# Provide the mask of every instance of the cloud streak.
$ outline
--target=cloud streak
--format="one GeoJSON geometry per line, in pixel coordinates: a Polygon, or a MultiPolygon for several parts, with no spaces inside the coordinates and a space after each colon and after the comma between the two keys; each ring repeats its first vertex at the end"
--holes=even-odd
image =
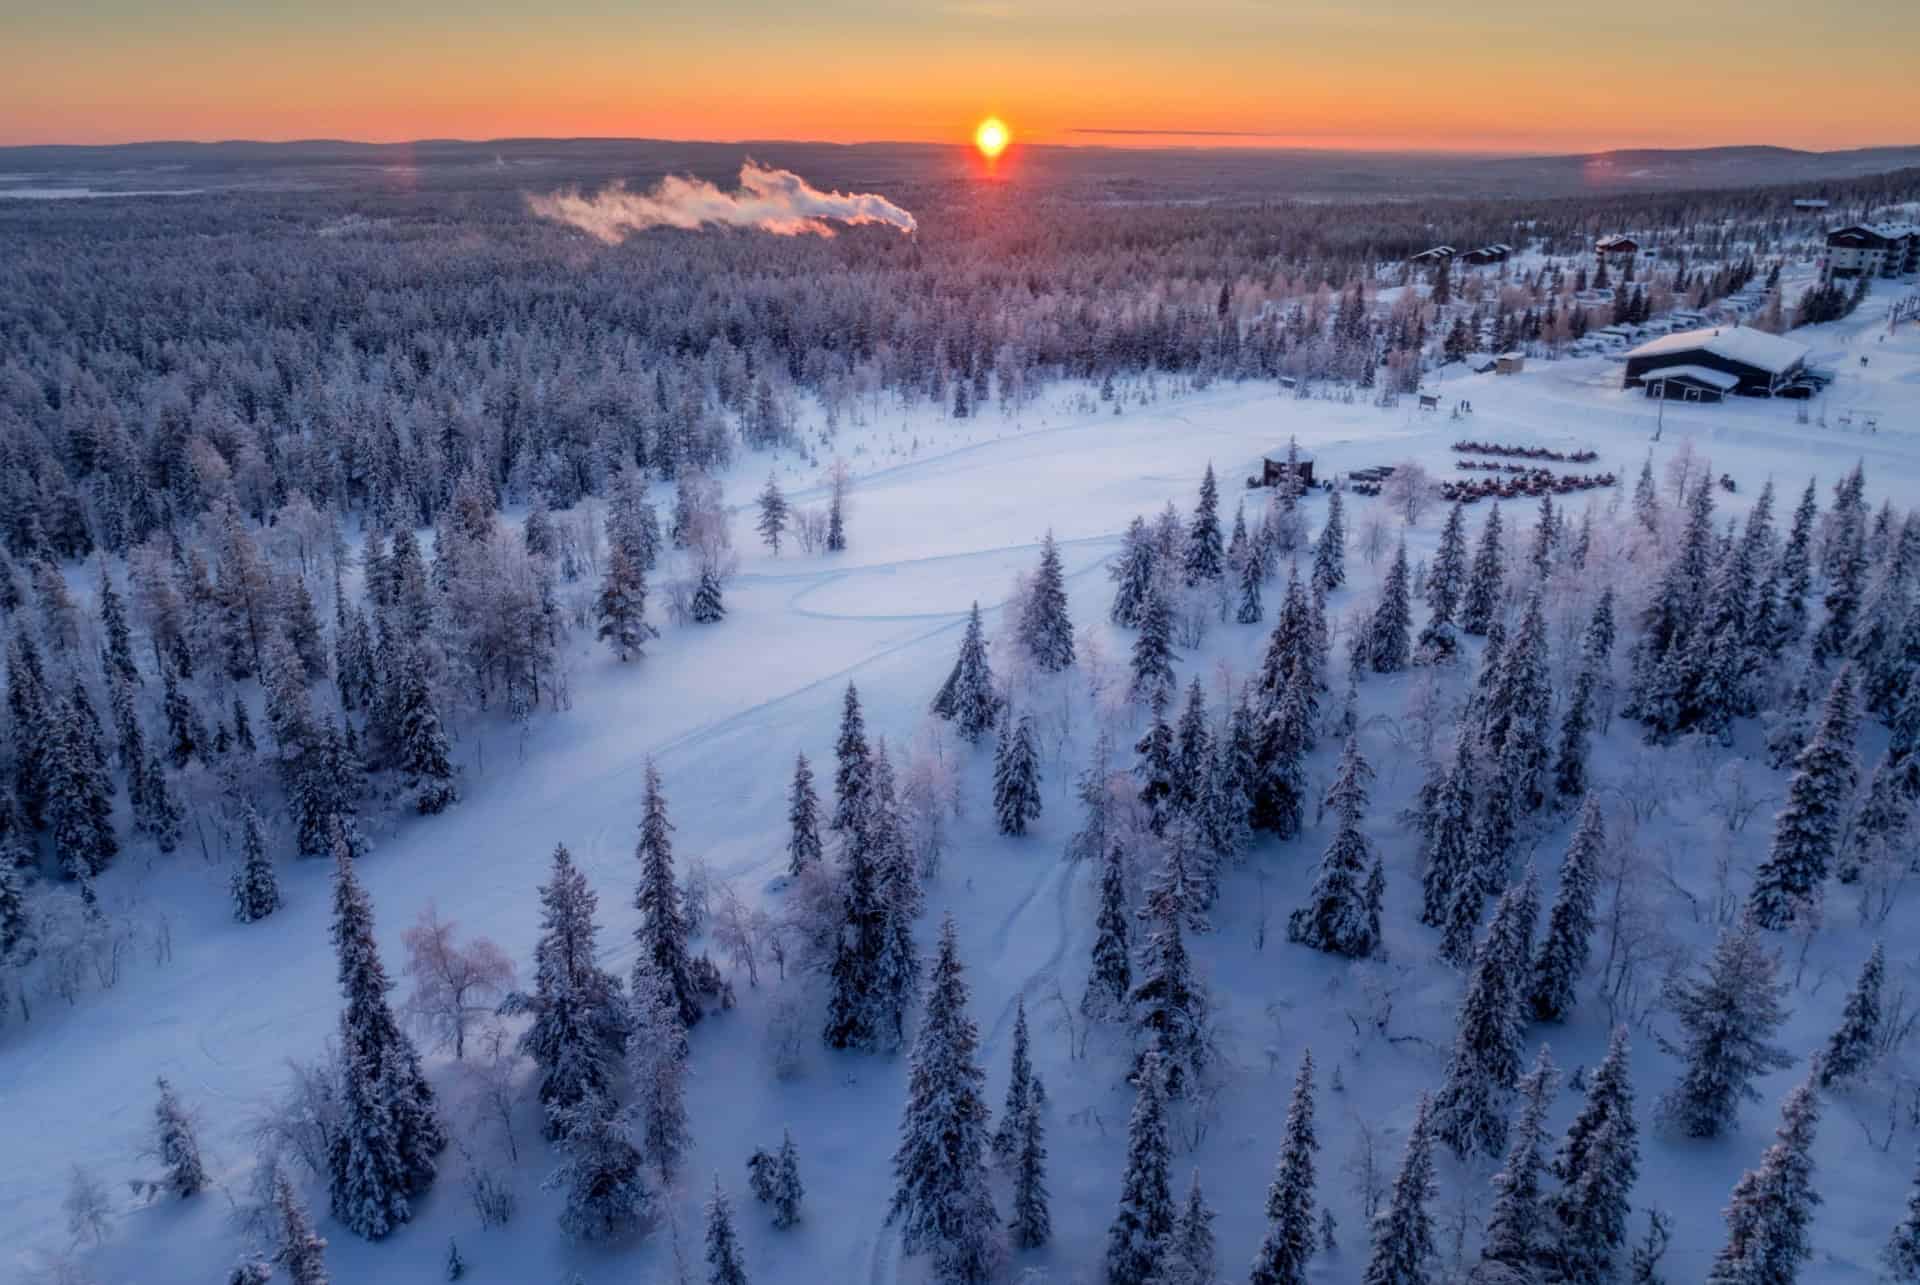
{"type": "Polygon", "coordinates": [[[832,238],[835,225],[885,224],[911,234],[918,227],[914,215],[878,194],[822,192],[791,171],[764,167],[751,160],[742,165],[738,190],[727,193],[706,180],[670,175],[644,193],[631,192],[618,182],[591,196],[570,190],[527,198],[534,215],[578,228],[607,244],[617,244],[630,234],[658,226],[692,230],[707,226],[753,228],[783,236],[815,235],[832,238]]]}

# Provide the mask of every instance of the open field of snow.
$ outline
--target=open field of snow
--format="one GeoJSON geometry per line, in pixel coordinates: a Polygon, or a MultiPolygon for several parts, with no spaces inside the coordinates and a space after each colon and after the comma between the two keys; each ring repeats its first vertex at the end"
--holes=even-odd
{"type": "MultiPolygon", "coordinates": [[[[641,662],[624,666],[577,635],[570,710],[536,715],[527,732],[472,733],[457,747],[470,797],[440,817],[399,822],[361,865],[390,972],[399,973],[401,934],[429,901],[464,931],[493,937],[527,974],[550,851],[567,844],[598,893],[607,966],[623,974],[630,960],[642,760],[653,755],[663,775],[682,863],[697,856],[751,897],[779,900],[791,760],[804,749],[826,781],[844,684],[858,683],[871,733],[909,743],[950,664],[969,603],[995,611],[1050,529],[1060,541],[1080,638],[1123,669],[1129,635],[1108,625],[1106,562],[1128,520],[1173,502],[1185,517],[1207,462],[1218,470],[1227,522],[1257,461],[1296,436],[1323,476],[1412,459],[1451,479],[1456,437],[1593,448],[1629,490],[1653,433],[1658,404],[1619,388],[1619,366],[1592,358],[1438,381],[1443,406],[1470,400],[1470,417],[1293,398],[1266,385],[1227,386],[1075,419],[1058,403],[1005,424],[994,411],[964,425],[884,411],[834,444],[855,467],[850,548],[840,556],[767,555],[753,535],[751,502],[769,462],[749,455],[725,481],[743,559],[720,626],[667,629],[641,662]],[[921,444],[910,456],[887,452],[904,434],[921,444]]],[[[202,862],[191,841],[174,858],[126,860],[101,883],[101,896],[170,924],[171,957],[132,962],[119,985],[0,1033],[0,1090],[8,1163],[0,1166],[0,1275],[12,1279],[66,1240],[59,1204],[71,1163],[105,1175],[122,1213],[91,1265],[104,1284],[214,1281],[242,1248],[223,1195],[143,1206],[127,1196],[160,1074],[200,1113],[211,1170],[240,1196],[255,1152],[247,1128],[282,1083],[285,1059],[313,1057],[336,1026],[326,864],[282,868],[285,910],[254,926],[228,923],[224,864],[202,862]]],[[[1319,1197],[1339,1219],[1342,1249],[1319,1262],[1320,1280],[1358,1280],[1366,1232],[1346,1164],[1362,1132],[1372,1132],[1391,1171],[1418,1092],[1438,1084],[1462,979],[1431,961],[1435,934],[1418,925],[1413,835],[1396,816],[1419,782],[1401,714],[1417,676],[1369,677],[1360,690],[1361,747],[1380,769],[1366,831],[1387,858],[1386,958],[1350,966],[1285,942],[1283,924],[1330,832],[1317,821],[1285,845],[1263,839],[1228,878],[1209,933],[1194,946],[1225,1022],[1231,1064],[1209,1124],[1180,1141],[1177,1188],[1198,1167],[1215,1210],[1224,1279],[1238,1279],[1258,1242],[1286,1095],[1302,1047],[1319,1062],[1319,1197]]],[[[1119,1037],[1098,1031],[1074,1059],[1054,995],[1078,1002],[1093,928],[1095,871],[1060,859],[1080,814],[1070,791],[1097,726],[1082,666],[1031,696],[1048,714],[1044,815],[1025,839],[996,836],[988,801],[991,750],[963,751],[966,802],[921,930],[925,948],[942,912],[956,917],[995,1105],[1001,1100],[1015,997],[1026,997],[1047,1094],[1054,1245],[1016,1260],[1060,1284],[1097,1281],[1132,1099],[1119,1037]]],[[[819,1045],[813,983],[775,984],[768,968],[756,990],[735,976],[740,1006],[695,1028],[689,1097],[695,1143],[675,1205],[689,1254],[698,1257],[698,1201],[716,1171],[735,1196],[750,1274],[761,1285],[922,1280],[883,1223],[906,1059],[832,1054],[819,1045]],[[808,1193],[800,1227],[777,1233],[745,1192],[746,1155],[777,1140],[791,1125],[808,1193]],[[810,995],[805,1074],[777,1082],[764,1043],[775,995],[810,995]]],[[[1886,337],[1879,295],[1851,319],[1809,335],[1815,359],[1840,375],[1801,425],[1790,402],[1667,407],[1654,467],[1687,444],[1739,484],[1717,513],[1741,513],[1768,476],[1787,511],[1810,475],[1821,493],[1863,459],[1870,504],[1920,502],[1920,324],[1886,337]],[[1841,412],[1878,417],[1876,434],[1840,428],[1841,412]]],[[[1801,1078],[1870,942],[1844,889],[1829,895],[1827,924],[1800,964],[1784,1038],[1803,1063],[1766,1079],[1735,1134],[1708,1145],[1658,1136],[1649,1113],[1678,1068],[1644,1029],[1634,1031],[1633,1077],[1643,1121],[1643,1166],[1633,1202],[1676,1214],[1668,1279],[1697,1282],[1722,1240],[1726,1193],[1772,1138],[1779,1098],[1801,1078]]],[[[505,1230],[479,1228],[452,1150],[412,1224],[373,1246],[320,1218],[336,1282],[437,1280],[452,1235],[480,1282],[671,1281],[671,1230],[607,1248],[577,1248],[561,1235],[529,1088],[517,1123],[519,1215],[505,1230]]],[[[1705,953],[1715,845],[1731,843],[1739,887],[1765,848],[1771,807],[1737,835],[1707,810],[1702,767],[1687,750],[1642,750],[1633,725],[1617,721],[1595,752],[1595,776],[1610,799],[1659,782],[1675,792],[1642,826],[1641,840],[1673,882],[1658,902],[1673,934],[1705,953]]],[[[1881,1150],[1890,1105],[1874,1088],[1830,1100],[1816,1150],[1821,1194],[1808,1280],[1865,1282],[1912,1179],[1912,1129],[1881,1150]]],[[[1201,674],[1218,709],[1221,675],[1243,679],[1260,659],[1267,628],[1222,623],[1180,661],[1180,680],[1201,674]]],[[[1607,1040],[1606,1008],[1590,998],[1551,1039],[1562,1070],[1594,1065],[1607,1040]]],[[[1442,1159],[1441,1225],[1484,1211],[1487,1175],[1442,1159]]],[[[498,1130],[468,1125],[458,1068],[433,1060],[454,1134],[494,1148],[498,1130]]],[[[1329,600],[1333,620],[1373,601],[1380,572],[1349,544],[1350,584],[1329,600]]],[[[1889,989],[1920,986],[1920,944],[1896,934],[1888,943],[1889,989]]],[[[1549,899],[1571,817],[1538,836],[1536,855],[1549,899]]],[[[1735,747],[1764,793],[1782,788],[1744,726],[1735,747]]],[[[1434,505],[1408,537],[1413,556],[1430,556],[1444,510],[1434,505]]],[[[1349,497],[1349,532],[1385,511],[1382,501],[1349,497]]],[[[1579,1101],[1563,1085],[1549,1127],[1557,1136],[1579,1101]]],[[[1312,769],[1322,785],[1339,746],[1324,738],[1312,769]]],[[[1531,503],[1503,506],[1510,527],[1531,527],[1531,503]]],[[[1869,721],[1861,752],[1876,754],[1886,732],[1869,721]]],[[[818,502],[796,475],[789,496],[818,502]]]]}

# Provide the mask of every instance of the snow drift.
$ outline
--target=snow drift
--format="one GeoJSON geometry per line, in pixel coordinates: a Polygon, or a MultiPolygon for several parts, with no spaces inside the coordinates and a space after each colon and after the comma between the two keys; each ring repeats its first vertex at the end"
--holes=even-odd
{"type": "Polygon", "coordinates": [[[742,166],[738,191],[726,192],[706,180],[670,175],[645,193],[632,193],[618,182],[589,197],[573,190],[528,197],[534,215],[574,226],[609,244],[617,244],[629,234],[660,226],[694,230],[706,225],[756,228],[779,235],[836,235],[831,222],[853,225],[881,223],[911,234],[917,227],[914,215],[878,194],[822,192],[791,171],[768,168],[748,159],[742,166]]]}

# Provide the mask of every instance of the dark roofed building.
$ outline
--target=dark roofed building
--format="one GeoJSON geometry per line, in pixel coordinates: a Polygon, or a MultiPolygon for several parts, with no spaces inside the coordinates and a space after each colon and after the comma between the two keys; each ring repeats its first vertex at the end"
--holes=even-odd
{"type": "Polygon", "coordinates": [[[1462,262],[1471,265],[1487,265],[1506,261],[1512,253],[1512,247],[1504,243],[1496,243],[1468,251],[1459,256],[1462,262]]]}
{"type": "Polygon", "coordinates": [[[1409,262],[1419,264],[1432,264],[1451,259],[1457,252],[1453,247],[1446,245],[1433,247],[1410,256],[1409,262]]]}
{"type": "Polygon", "coordinates": [[[1596,253],[1603,256],[1618,255],[1635,255],[1639,249],[1637,239],[1623,235],[1612,235],[1598,239],[1595,244],[1596,253]]]}
{"type": "Polygon", "coordinates": [[[1835,277],[1881,276],[1890,277],[1920,272],[1920,228],[1912,224],[1853,224],[1830,231],[1827,237],[1829,272],[1835,277]]]}
{"type": "MultiPolygon", "coordinates": [[[[1649,396],[1686,396],[1716,400],[1730,393],[1752,396],[1778,396],[1804,382],[1807,346],[1751,327],[1729,326],[1664,335],[1626,353],[1625,388],[1646,387],[1649,396]]],[[[1804,388],[1794,395],[1806,396],[1804,388]]]]}
{"type": "MultiPolygon", "coordinates": [[[[1262,486],[1278,486],[1287,472],[1287,457],[1284,452],[1277,457],[1268,457],[1263,460],[1262,486]]],[[[1312,454],[1304,450],[1295,451],[1298,468],[1298,481],[1301,487],[1311,487],[1314,483],[1314,463],[1312,454]]]]}

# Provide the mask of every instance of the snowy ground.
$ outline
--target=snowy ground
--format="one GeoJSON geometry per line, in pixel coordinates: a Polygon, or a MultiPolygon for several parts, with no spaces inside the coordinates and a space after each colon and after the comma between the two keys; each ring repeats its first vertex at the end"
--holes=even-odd
{"type": "MultiPolygon", "coordinates": [[[[838,442],[859,475],[846,555],[765,557],[743,508],[735,537],[745,557],[720,627],[671,630],[634,666],[582,645],[570,711],[538,715],[524,741],[504,731],[462,743],[468,799],[442,817],[399,824],[362,865],[389,970],[399,973],[401,933],[427,901],[528,968],[550,849],[567,843],[598,892],[609,967],[627,968],[642,756],[659,760],[683,861],[698,855],[756,897],[784,865],[785,791],[795,750],[807,750],[826,782],[843,686],[858,681],[872,732],[907,742],[948,666],[968,603],[997,604],[1050,527],[1062,541],[1076,627],[1122,665],[1127,641],[1104,622],[1111,591],[1101,569],[1127,519],[1174,501],[1185,515],[1206,462],[1218,468],[1227,520],[1257,460],[1296,434],[1325,474],[1412,458],[1451,478],[1455,437],[1592,446],[1629,485],[1649,444],[1657,404],[1618,389],[1619,366],[1594,358],[1440,381],[1444,402],[1471,400],[1471,418],[1297,399],[1245,384],[1076,419],[1061,393],[1012,424],[991,413],[963,425],[886,410],[838,442]]],[[[186,850],[169,861],[123,861],[102,890],[171,923],[172,959],[139,962],[119,985],[0,1034],[5,1163],[0,1170],[0,1275],[12,1279],[66,1240],[59,1207],[70,1163],[97,1170],[122,1202],[149,1122],[156,1073],[200,1110],[214,1173],[240,1196],[253,1155],[246,1126],[282,1083],[284,1059],[315,1055],[338,1013],[324,862],[282,869],[286,909],[253,927],[228,922],[224,871],[186,850]]],[[[1412,838],[1394,816],[1418,782],[1397,725],[1412,679],[1373,678],[1362,688],[1363,750],[1380,768],[1368,831],[1388,856],[1388,962],[1353,968],[1284,942],[1284,921],[1328,835],[1319,825],[1285,846],[1264,841],[1228,879],[1211,935],[1196,946],[1230,1031],[1231,1067],[1215,1122],[1177,1164],[1202,1170],[1228,1279],[1238,1278],[1258,1241],[1286,1092],[1302,1046],[1320,1063],[1320,1197],[1340,1219],[1342,1251],[1319,1267],[1328,1282],[1359,1278],[1366,1233],[1345,1165],[1363,1123],[1381,1134],[1383,1164],[1394,1166],[1416,1092],[1438,1085],[1461,980],[1432,964],[1433,934],[1416,924],[1412,838]],[[1358,1035],[1379,985],[1394,990],[1389,1041],[1358,1035]],[[1264,950],[1253,944],[1263,907],[1271,922],[1264,950]]],[[[1027,839],[997,838],[988,811],[989,750],[968,761],[968,804],[922,930],[954,911],[997,1106],[1004,1083],[1014,997],[1026,995],[1048,1094],[1054,1245],[1020,1260],[1060,1282],[1095,1281],[1131,1106],[1119,1051],[1096,1032],[1085,1061],[1072,1061],[1051,997],[1055,980],[1077,1001],[1092,933],[1092,871],[1059,858],[1079,818],[1069,792],[1094,726],[1077,675],[1052,696],[1076,710],[1066,752],[1046,760],[1046,813],[1027,839]]],[[[697,1196],[717,1170],[741,1209],[749,1272],[760,1283],[921,1280],[883,1224],[905,1060],[831,1054],[810,1039],[804,1077],[776,1083],[762,1045],[773,985],[766,976],[735,1011],[696,1028],[689,1104],[697,1139],[678,1206],[697,1255],[697,1196]],[[774,1143],[792,1125],[809,1194],[801,1227],[776,1233],[745,1194],[744,1161],[752,1147],[774,1143]]],[[[1858,458],[1866,461],[1870,503],[1920,499],[1920,325],[1884,339],[1884,293],[1810,342],[1841,379],[1799,425],[1791,402],[1668,407],[1655,465],[1688,440],[1741,487],[1720,512],[1739,512],[1770,474],[1788,511],[1809,473],[1828,488],[1858,458]],[[1880,430],[1871,437],[1833,424],[1844,408],[1872,408],[1880,430]]],[[[601,1250],[566,1243],[538,1181],[551,1164],[530,1112],[518,1120],[520,1216],[505,1230],[479,1228],[452,1152],[413,1224],[372,1247],[324,1219],[324,1193],[311,1192],[336,1282],[437,1280],[451,1234],[482,1282],[671,1280],[670,1233],[601,1250]]],[[[1697,1281],[1721,1239],[1725,1194],[1771,1138],[1778,1100],[1803,1067],[1770,1077],[1732,1136],[1708,1145],[1652,1136],[1650,1108],[1677,1070],[1645,1032],[1635,1032],[1634,1079],[1646,1134],[1636,1208],[1653,1202],[1678,1215],[1668,1279],[1697,1281]]],[[[1821,1130],[1813,1281],[1864,1280],[1911,1178],[1911,1131],[1878,1150],[1887,1104],[1869,1093],[1831,1103],[1821,1130]]],[[[214,1280],[242,1247],[217,1192],[189,1203],[127,1204],[92,1268],[102,1283],[214,1280]]],[[[1785,1038],[1800,1055],[1824,1037],[1868,942],[1841,891],[1809,956],[1785,1038]]],[[[1642,832],[1694,895],[1707,894],[1718,820],[1689,791],[1642,832]]],[[[1265,643],[1266,627],[1218,625],[1180,673],[1245,675],[1265,643]]],[[[1562,1069],[1594,1064],[1606,1040],[1605,1008],[1591,1000],[1552,1039],[1562,1069]]],[[[1596,777],[1616,788],[1641,752],[1618,722],[1596,756],[1596,777]]],[[[1485,1175],[1443,1167],[1440,1211],[1484,1207],[1485,1175]]],[[[1351,584],[1333,599],[1334,615],[1371,602],[1378,572],[1350,546],[1351,584]]],[[[1889,942],[1889,988],[1920,983],[1920,948],[1889,942]]],[[[765,477],[767,460],[749,456],[726,484],[743,507],[765,477]]],[[[1674,931],[1702,947],[1713,934],[1676,896],[1666,902],[1674,931]]],[[[1764,851],[1769,808],[1734,841],[1742,868],[1764,851]]],[[[1563,823],[1538,845],[1549,897],[1568,828],[1563,823]]],[[[1658,774],[1690,791],[1694,765],[1679,751],[1658,759],[1658,774]]],[[[1409,537],[1417,557],[1432,551],[1438,508],[1409,537]]],[[[1350,532],[1380,510],[1380,501],[1353,500],[1350,532]]],[[[1562,1128],[1578,1099],[1563,1087],[1552,1124],[1562,1128]]],[[[1510,526],[1531,527],[1531,504],[1505,506],[1510,526]]],[[[1323,780],[1337,747],[1324,742],[1313,769],[1323,780]]],[[[1764,790],[1782,779],[1753,762],[1764,790]]]]}

